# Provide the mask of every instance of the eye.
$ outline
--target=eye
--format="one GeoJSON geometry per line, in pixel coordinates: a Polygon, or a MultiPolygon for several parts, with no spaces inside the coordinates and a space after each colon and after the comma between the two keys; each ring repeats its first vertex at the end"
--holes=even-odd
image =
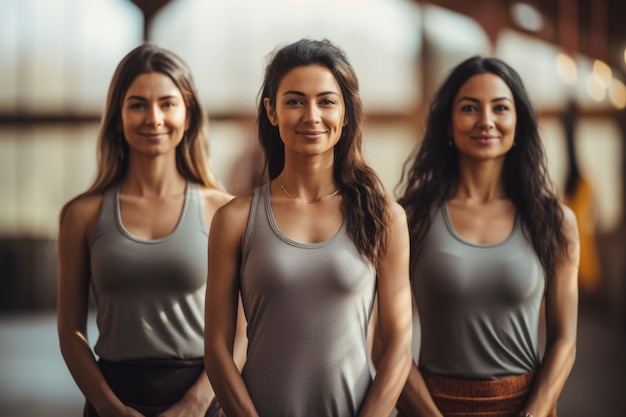
{"type": "Polygon", "coordinates": [[[293,98],[286,101],[286,103],[287,105],[292,106],[299,105],[303,104],[303,101],[299,99],[293,98]]]}
{"type": "Polygon", "coordinates": [[[131,102],[128,106],[129,109],[133,110],[137,110],[142,109],[145,107],[144,103],[140,102],[131,102]]]}
{"type": "Polygon", "coordinates": [[[464,104],[466,105],[461,106],[460,110],[463,112],[472,112],[477,110],[477,107],[474,105],[468,104],[464,104]]]}
{"type": "Polygon", "coordinates": [[[175,107],[176,105],[176,103],[169,101],[162,103],[162,107],[167,108],[175,107]]]}
{"type": "Polygon", "coordinates": [[[503,104],[496,104],[498,105],[494,106],[494,110],[497,112],[505,112],[509,110],[509,108],[507,105],[503,104]]]}
{"type": "Polygon", "coordinates": [[[320,102],[321,105],[327,106],[331,106],[336,104],[337,103],[333,100],[328,98],[324,99],[323,98],[320,102]]]}

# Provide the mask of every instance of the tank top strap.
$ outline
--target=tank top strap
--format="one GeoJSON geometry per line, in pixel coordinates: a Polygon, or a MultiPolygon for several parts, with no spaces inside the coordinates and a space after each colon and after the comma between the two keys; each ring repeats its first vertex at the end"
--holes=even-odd
{"type": "Polygon", "coordinates": [[[253,237],[255,225],[259,221],[257,213],[259,210],[261,196],[269,193],[268,183],[256,188],[254,192],[250,208],[242,249],[242,263],[241,261],[242,269],[246,262],[247,257],[250,251],[251,243],[253,237]]]}
{"type": "Polygon", "coordinates": [[[186,186],[184,207],[179,220],[179,229],[183,229],[191,231],[198,230],[198,229],[204,234],[208,236],[208,229],[204,217],[202,198],[199,185],[193,182],[188,181],[186,186]]]}
{"type": "Polygon", "coordinates": [[[109,186],[104,192],[99,215],[91,242],[91,244],[106,231],[117,230],[117,227],[115,217],[117,201],[118,184],[116,183],[109,186]]]}

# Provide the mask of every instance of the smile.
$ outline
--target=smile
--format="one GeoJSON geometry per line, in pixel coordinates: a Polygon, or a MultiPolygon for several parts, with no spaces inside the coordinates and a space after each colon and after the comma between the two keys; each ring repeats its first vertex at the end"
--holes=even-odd
{"type": "Polygon", "coordinates": [[[321,136],[325,134],[327,132],[325,131],[296,131],[297,134],[311,138],[316,138],[321,136]]]}

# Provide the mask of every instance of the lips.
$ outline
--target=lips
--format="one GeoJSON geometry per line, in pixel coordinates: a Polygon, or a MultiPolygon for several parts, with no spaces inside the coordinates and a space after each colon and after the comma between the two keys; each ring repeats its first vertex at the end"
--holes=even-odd
{"type": "Polygon", "coordinates": [[[296,133],[305,137],[312,139],[316,139],[320,137],[326,133],[326,131],[296,131],[296,133]]]}
{"type": "Polygon", "coordinates": [[[148,139],[155,140],[156,140],[167,135],[167,133],[163,132],[142,132],[138,134],[148,139]]]}
{"type": "Polygon", "coordinates": [[[324,131],[295,131],[299,134],[308,135],[316,135],[323,134],[326,132],[324,131]]]}
{"type": "Polygon", "coordinates": [[[490,136],[482,135],[480,136],[472,136],[471,138],[474,140],[483,141],[496,140],[499,138],[495,136],[490,136]]]}

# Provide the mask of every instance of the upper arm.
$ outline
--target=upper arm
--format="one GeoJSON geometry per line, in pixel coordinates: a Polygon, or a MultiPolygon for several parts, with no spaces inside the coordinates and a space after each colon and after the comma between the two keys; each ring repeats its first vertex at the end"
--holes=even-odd
{"type": "Polygon", "coordinates": [[[380,265],[377,284],[378,296],[378,328],[384,348],[390,338],[407,338],[410,342],[412,323],[412,306],[409,273],[409,255],[410,251],[409,236],[405,212],[395,201],[391,206],[393,215],[390,229],[388,247],[380,265]]]}
{"type": "Polygon", "coordinates": [[[57,244],[58,250],[59,272],[57,290],[57,323],[60,336],[69,332],[81,332],[86,336],[86,325],[88,312],[89,296],[90,263],[89,258],[89,240],[95,226],[100,209],[101,197],[97,196],[91,196],[74,201],[68,207],[60,224],[57,244]]]}
{"type": "Polygon", "coordinates": [[[576,219],[574,213],[567,207],[563,205],[563,231],[568,242],[567,251],[558,258],[554,276],[548,278],[546,296],[546,315],[547,337],[548,344],[560,338],[575,340],[576,336],[578,301],[578,269],[580,254],[580,247],[576,219]]]}
{"type": "Polygon", "coordinates": [[[241,245],[247,222],[249,207],[249,198],[238,198],[228,203],[216,211],[212,219],[208,249],[208,273],[206,291],[205,324],[205,347],[209,343],[226,343],[227,348],[232,351],[236,329],[238,296],[240,287],[239,278],[239,273],[241,262],[241,245]]]}

